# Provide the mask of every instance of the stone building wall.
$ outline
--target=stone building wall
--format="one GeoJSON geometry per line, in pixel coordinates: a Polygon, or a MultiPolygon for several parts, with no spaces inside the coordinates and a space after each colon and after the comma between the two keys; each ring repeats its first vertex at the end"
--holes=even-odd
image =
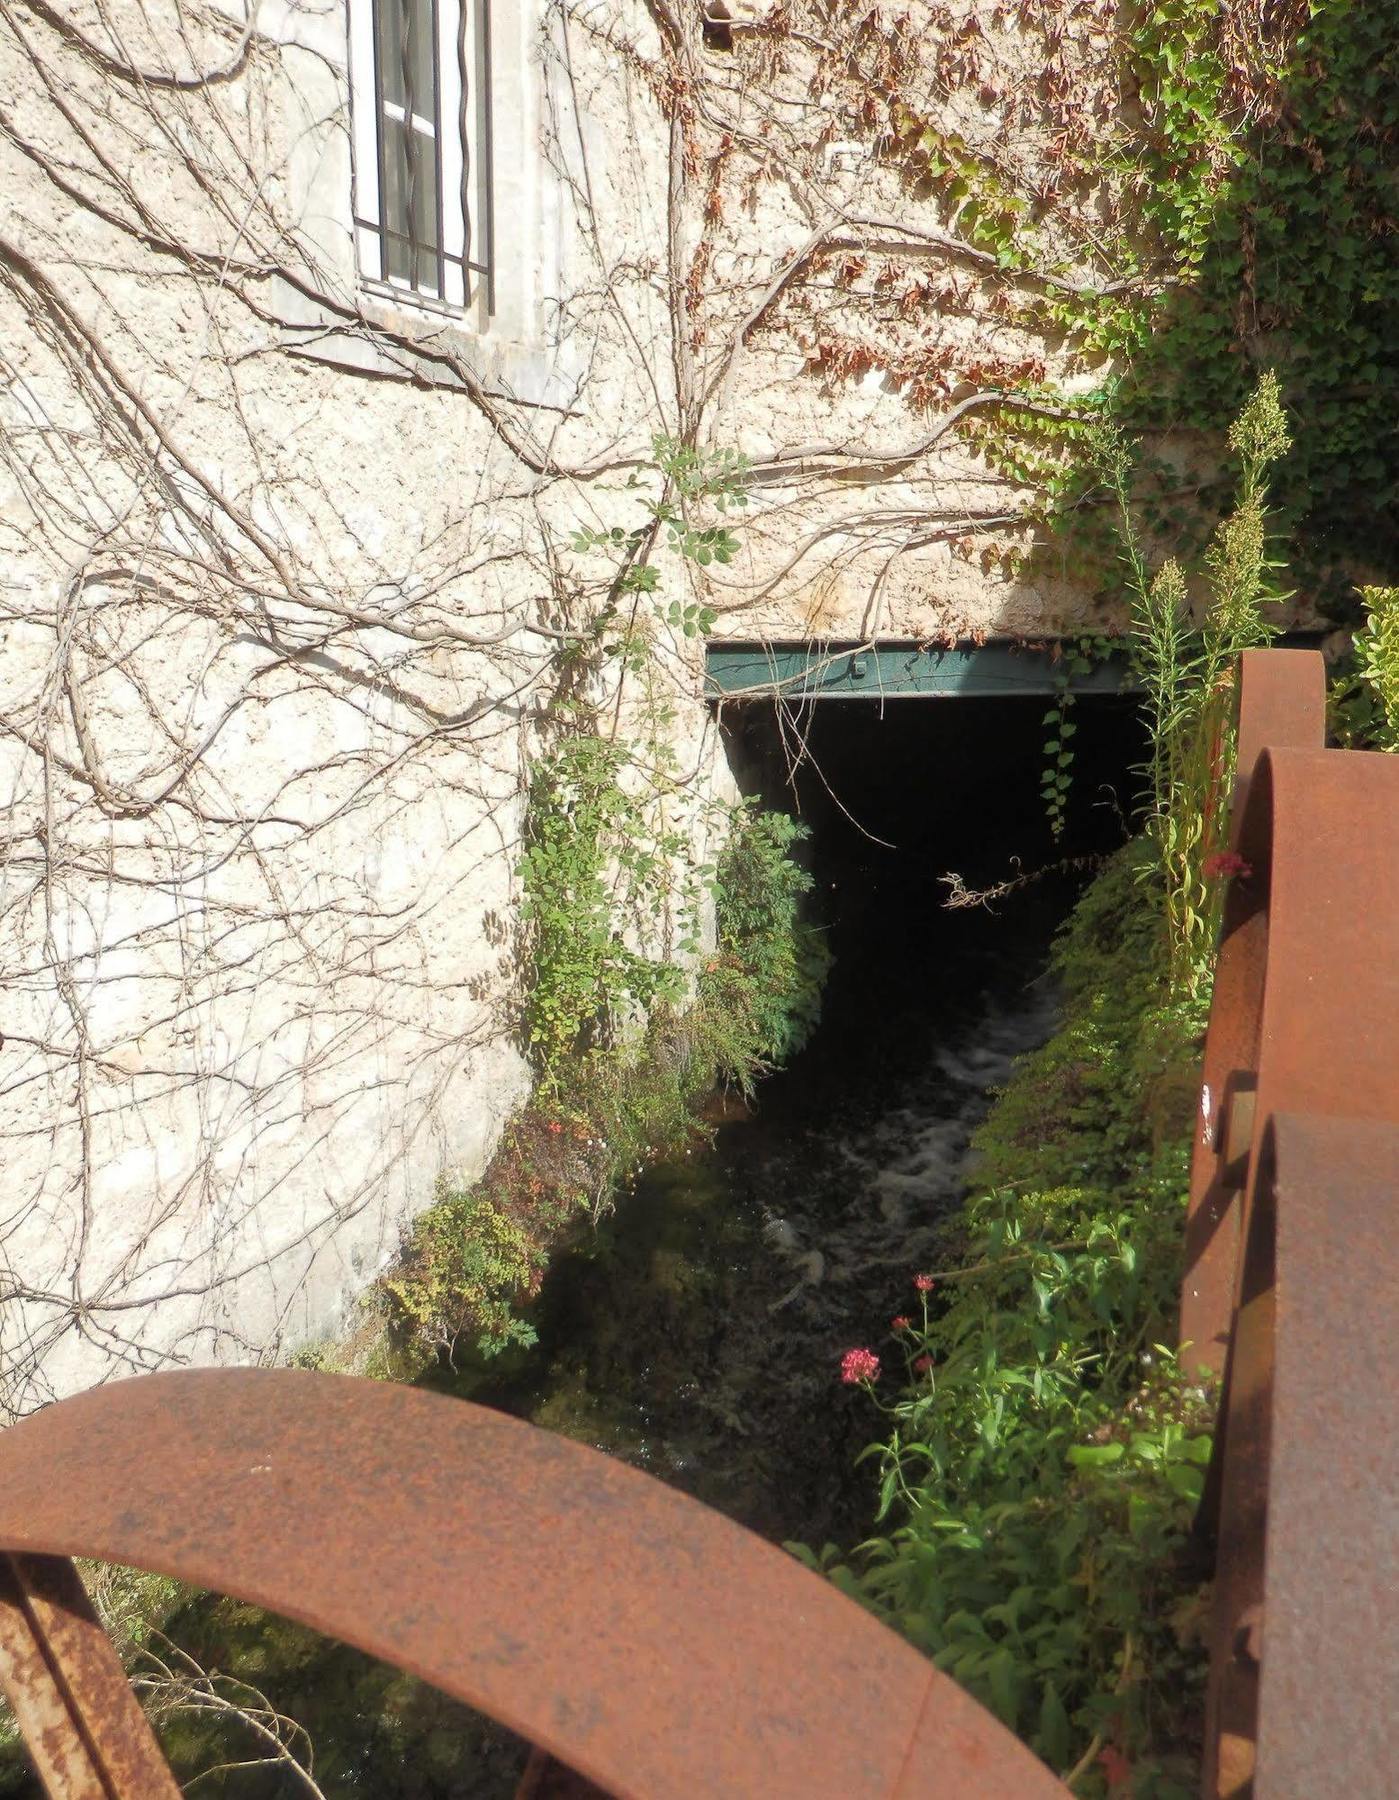
{"type": "MultiPolygon", "coordinates": [[[[1085,237],[1051,223],[1036,270],[1010,275],[949,223],[957,211],[888,153],[901,93],[1042,170],[1044,118],[1003,119],[958,68],[974,6],[910,8],[892,39],[928,52],[888,68],[886,23],[847,5],[781,7],[720,41],[689,0],[491,0],[495,315],[420,307],[358,273],[351,211],[353,130],[343,6],[270,0],[251,14],[166,0],[4,0],[0,32],[0,443],[0,797],[6,832],[0,875],[0,1131],[6,1178],[0,1237],[0,1407],[11,1416],[65,1390],[159,1362],[259,1358],[323,1330],[386,1261],[441,1177],[472,1178],[530,1081],[513,1033],[519,936],[517,861],[523,798],[546,718],[604,607],[614,564],[573,548],[579,528],[632,530],[660,489],[652,438],[743,451],[755,466],[736,559],[701,570],[656,542],[662,593],[627,597],[651,638],[651,681],[608,710],[625,733],[643,711],[674,747],[678,808],[697,833],[731,780],[701,694],[701,646],[665,620],[669,601],[708,602],[727,636],[935,637],[1069,628],[1087,615],[1073,580],[1007,560],[1028,495],[953,426],[1014,375],[1086,380],[1081,356],[1047,350],[1005,295],[1104,282],[1085,237]]],[[[987,28],[1012,75],[1044,47],[1004,24],[987,28]]],[[[1084,69],[1101,61],[1096,4],[1082,26],[1084,69]]]]}

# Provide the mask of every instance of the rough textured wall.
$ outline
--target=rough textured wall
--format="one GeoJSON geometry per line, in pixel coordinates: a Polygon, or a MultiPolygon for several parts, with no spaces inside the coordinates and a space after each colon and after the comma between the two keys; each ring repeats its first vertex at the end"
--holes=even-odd
{"type": "MultiPolygon", "coordinates": [[[[669,297],[645,265],[665,233],[666,133],[614,53],[546,8],[497,9],[500,311],[488,335],[363,292],[351,258],[344,21],[339,8],[263,7],[252,31],[199,7],[9,5],[0,32],[0,184],[13,201],[0,243],[4,471],[0,598],[0,785],[6,827],[0,906],[5,992],[0,1088],[6,1191],[0,1235],[0,1403],[10,1412],[125,1368],[267,1354],[321,1327],[394,1251],[403,1219],[430,1200],[438,1175],[473,1176],[529,1079],[512,1034],[519,929],[515,869],[524,785],[546,707],[592,602],[557,576],[572,527],[598,516],[596,465],[645,457],[650,434],[669,424],[669,297]]],[[[696,789],[717,776],[692,653],[668,657],[656,676],[682,698],[668,730],[696,789]]]]}
{"type": "Polygon", "coordinates": [[[698,129],[709,131],[704,298],[697,303],[697,340],[714,406],[713,432],[740,445],[755,461],[755,513],[743,554],[715,587],[724,635],[937,641],[988,634],[1037,636],[1081,628],[1095,616],[1084,581],[1044,530],[1044,479],[1063,463],[1060,448],[1007,455],[1021,426],[1053,425],[1069,396],[1098,383],[1106,366],[1062,316],[1112,307],[1138,246],[1125,243],[1131,208],[1106,164],[1134,133],[1111,0],[959,1],[887,8],[790,0],[704,60],[712,84],[698,129]],[[1018,393],[1024,411],[1001,404],[1018,393]]]}
{"type": "Polygon", "coordinates": [[[0,1405],[11,1411],[127,1367],[270,1354],[321,1328],[386,1259],[440,1175],[473,1176],[529,1080],[513,1036],[520,929],[516,872],[523,791],[564,691],[602,702],[609,729],[665,742],[675,756],[659,805],[699,834],[728,778],[699,695],[699,644],[666,621],[670,602],[711,604],[732,636],[1037,634],[1086,622],[1084,590],[1051,562],[1029,558],[1035,486],[967,432],[1016,385],[1092,380],[1091,359],[1056,335],[1049,299],[1093,302],[1113,284],[1113,196],[1101,182],[1054,187],[1066,138],[1118,128],[1108,0],[914,7],[890,16],[841,1],[791,0],[721,49],[687,0],[494,0],[497,316],[443,317],[367,289],[354,268],[345,18],[340,7],[265,3],[250,19],[168,0],[0,0],[0,183],[13,202],[0,239],[3,495],[0,943],[6,975],[0,1104],[8,1193],[0,1233],[0,1405]],[[989,248],[940,170],[952,154],[1044,191],[1020,249],[989,248]],[[742,450],[754,463],[751,505],[728,515],[656,465],[655,434],[675,446],[742,450]],[[738,555],[703,568],[676,555],[654,503],[701,531],[738,520],[738,555]],[[645,674],[610,702],[624,645],[644,649],[645,674]],[[622,534],[609,552],[579,553],[578,528],[622,534]]]}

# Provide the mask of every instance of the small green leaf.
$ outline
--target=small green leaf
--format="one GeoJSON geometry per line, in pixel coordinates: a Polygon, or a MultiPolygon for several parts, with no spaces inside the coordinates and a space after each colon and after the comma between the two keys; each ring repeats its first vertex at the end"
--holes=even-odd
{"type": "Polygon", "coordinates": [[[1075,1445],[1068,1450],[1067,1459],[1072,1466],[1092,1468],[1105,1466],[1118,1462],[1126,1452],[1123,1443],[1115,1442],[1099,1445],[1075,1445]]]}

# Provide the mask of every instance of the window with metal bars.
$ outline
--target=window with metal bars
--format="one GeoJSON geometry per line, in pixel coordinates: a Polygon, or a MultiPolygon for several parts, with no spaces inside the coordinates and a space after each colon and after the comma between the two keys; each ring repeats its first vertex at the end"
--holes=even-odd
{"type": "Polygon", "coordinates": [[[481,302],[487,314],[493,309],[491,289],[490,69],[489,0],[348,0],[354,169],[354,223],[359,269],[365,278],[428,303],[458,309],[481,302]]]}

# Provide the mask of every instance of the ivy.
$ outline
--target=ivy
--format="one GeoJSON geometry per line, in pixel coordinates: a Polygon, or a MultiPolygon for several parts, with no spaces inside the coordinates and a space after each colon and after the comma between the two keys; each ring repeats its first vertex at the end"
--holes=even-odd
{"type": "Polygon", "coordinates": [[[677,865],[689,846],[677,832],[656,829],[654,813],[623,781],[632,763],[628,747],[583,733],[568,737],[537,763],[531,786],[520,871],[524,889],[523,916],[529,926],[531,980],[525,1004],[525,1037],[542,1081],[556,1087],[576,1056],[613,1042],[620,1026],[632,1013],[647,1011],[661,999],[677,1002],[684,994],[684,974],[675,963],[651,958],[628,939],[660,923],[677,865]]]}
{"type": "Polygon", "coordinates": [[[700,1002],[743,1020],[751,1048],[752,1068],[725,1071],[737,1086],[746,1086],[753,1068],[782,1066],[804,1045],[819,1017],[820,995],[831,960],[823,932],[802,916],[803,900],[812,887],[811,877],[795,857],[809,829],[783,812],[767,810],[748,799],[731,812],[726,841],[711,879],[716,911],[716,950],[700,976],[700,1002]]]}
{"type": "MultiPolygon", "coordinates": [[[[1343,624],[1357,623],[1356,573],[1387,581],[1399,556],[1399,122],[1399,45],[1388,10],[1332,0],[1289,0],[1264,8],[1234,0],[1135,0],[1115,20],[1105,61],[1066,63],[1059,47],[1070,19],[1092,38],[1081,8],[1020,8],[1017,31],[1043,34],[1042,70],[1034,88],[1012,92],[987,56],[1004,13],[935,14],[927,48],[901,33],[879,47],[855,30],[854,61],[869,60],[867,112],[881,119],[880,154],[917,196],[936,199],[943,226],[994,264],[985,273],[987,309],[1029,339],[1052,346],[1072,377],[1057,394],[1041,358],[962,357],[939,342],[903,342],[925,296],[890,326],[897,342],[819,334],[807,366],[831,380],[882,369],[920,412],[969,387],[1000,390],[1004,403],[961,418],[956,430],[1027,495],[1025,523],[1041,528],[1031,555],[1117,599],[1109,507],[1093,491],[1093,463],[1082,430],[1100,416],[1157,447],[1140,458],[1135,499],[1149,528],[1188,548],[1204,547],[1229,497],[1225,432],[1264,369],[1276,369],[1288,415],[1306,426],[1274,492],[1307,601],[1343,624]],[[925,98],[961,81],[1023,128],[1038,114],[1046,133],[1044,157],[1017,160],[1003,139],[970,143],[946,108],[925,98]],[[1015,401],[1057,401],[1065,416],[1047,419],[1015,408],[1015,401]],[[914,78],[932,62],[944,79],[932,88],[914,78]],[[1075,106],[1101,129],[1069,126],[1075,106]]],[[[873,273],[874,294],[898,292],[893,265],[873,273]]]]}
{"type": "Polygon", "coordinates": [[[1071,684],[1074,678],[1089,675],[1095,663],[1104,661],[1113,651],[1111,640],[1099,634],[1084,634],[1062,644],[1054,670],[1054,698],[1042,721],[1046,734],[1043,750],[1044,761],[1041,780],[1041,794],[1052,837],[1059,841],[1065,828],[1075,754],[1072,741],[1078,726],[1072,715],[1077,700],[1071,684]]]}
{"type": "Polygon", "coordinates": [[[1383,568],[1399,554],[1394,498],[1399,482],[1399,435],[1393,398],[1399,386],[1399,187],[1394,170],[1399,137],[1399,48],[1387,10],[1323,0],[1295,10],[1302,28],[1264,54],[1229,59],[1230,27],[1242,10],[1196,0],[1175,0],[1144,12],[1132,36],[1132,54],[1153,139],[1145,162],[1145,218],[1171,251],[1181,285],[1142,325],[1136,359],[1117,397],[1122,418],[1162,429],[1222,433],[1263,367],[1277,368],[1288,411],[1305,424],[1274,493],[1295,544],[1295,566],[1322,609],[1348,622],[1356,617],[1350,569],[1356,561],[1383,568]],[[1259,122],[1231,141],[1228,108],[1247,78],[1245,95],[1259,122]]]}
{"type": "MultiPolygon", "coordinates": [[[[699,567],[730,563],[739,549],[739,538],[725,525],[698,525],[691,519],[691,507],[702,501],[722,513],[747,506],[749,459],[728,447],[702,450],[668,435],[658,434],[652,439],[652,465],[648,471],[630,476],[626,487],[638,493],[639,522],[630,527],[577,527],[570,537],[571,549],[580,556],[599,551],[623,558],[615,580],[619,593],[654,594],[662,587],[662,570],[645,558],[659,539],[675,554],[699,567]],[[647,494],[642,490],[659,479],[659,494],[647,494]]],[[[665,616],[688,636],[707,635],[717,617],[711,608],[671,604],[665,616]]],[[[607,622],[615,616],[615,609],[603,613],[607,622]]]]}

